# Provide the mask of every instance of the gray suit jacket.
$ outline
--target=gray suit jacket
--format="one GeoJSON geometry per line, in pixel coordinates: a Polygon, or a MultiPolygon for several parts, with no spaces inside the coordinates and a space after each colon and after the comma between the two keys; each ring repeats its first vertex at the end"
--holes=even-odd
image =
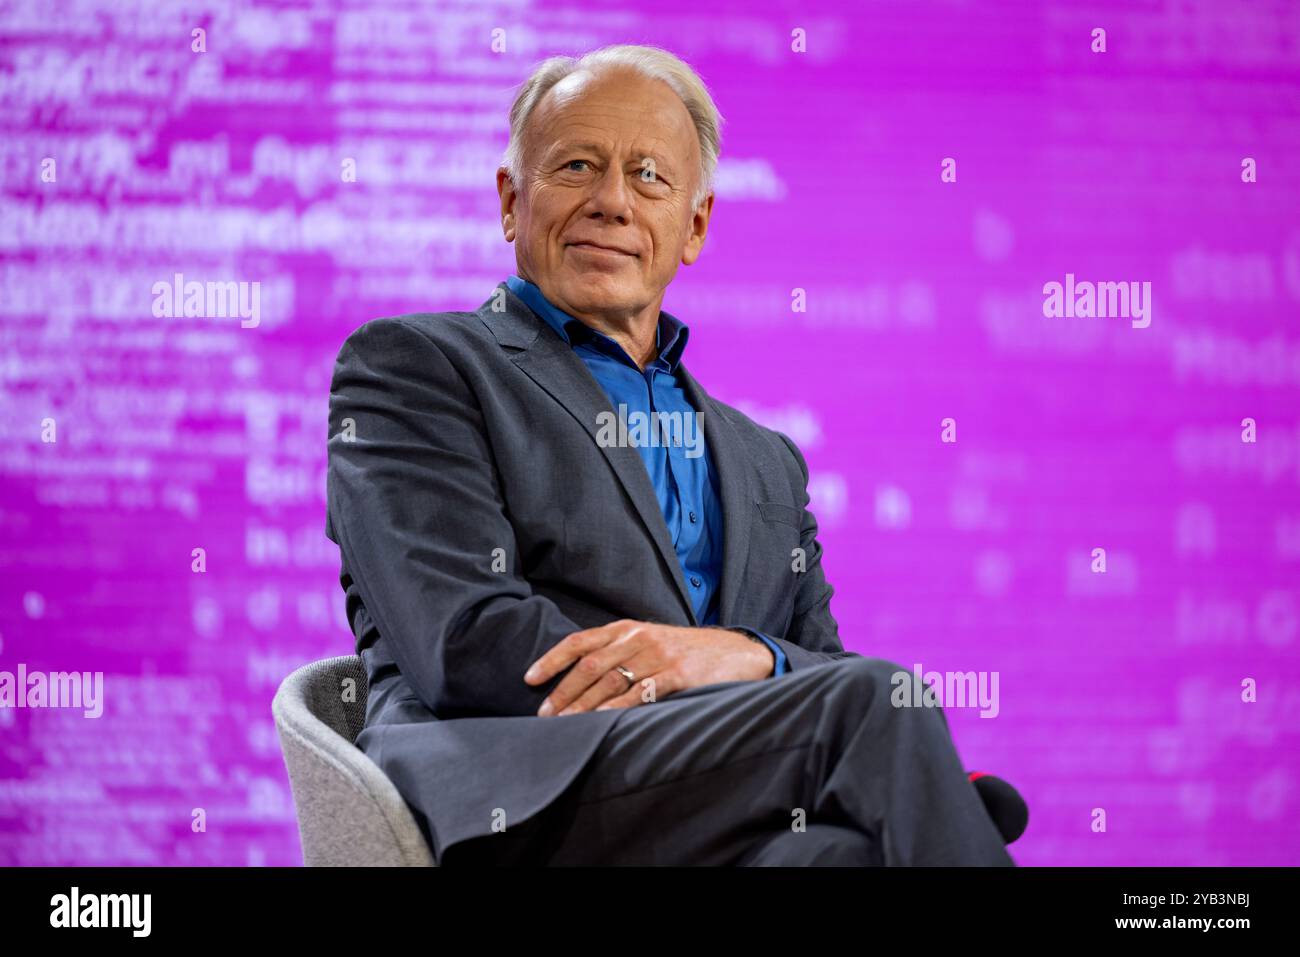
{"type": "MultiPolygon", "coordinates": [[[[340,546],[348,615],[370,680],[367,723],[356,743],[385,770],[414,811],[437,857],[457,841],[491,832],[494,812],[517,824],[544,808],[577,776],[622,710],[539,719],[536,710],[561,677],[535,688],[522,681],[526,668],[569,633],[624,618],[697,626],[686,584],[646,468],[634,447],[602,447],[597,441],[598,413],[612,410],[607,396],[578,356],[503,283],[476,311],[410,315],[372,320],[351,333],[338,354],[330,399],[327,535],[340,546]]],[[[718,470],[725,536],[719,625],[753,627],[779,640],[793,671],[846,657],[828,604],[833,591],[822,574],[816,522],[807,508],[807,465],[792,441],[709,397],[683,365],[680,372],[718,470]],[[794,551],[802,548],[807,570],[793,572],[794,551]]]]}

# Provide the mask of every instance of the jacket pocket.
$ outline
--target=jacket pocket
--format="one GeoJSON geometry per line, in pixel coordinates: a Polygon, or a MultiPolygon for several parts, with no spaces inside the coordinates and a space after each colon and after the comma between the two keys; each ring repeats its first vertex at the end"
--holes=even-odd
{"type": "Polygon", "coordinates": [[[760,516],[764,521],[775,522],[789,525],[797,529],[801,528],[802,515],[800,510],[792,506],[777,502],[756,502],[760,516]]]}

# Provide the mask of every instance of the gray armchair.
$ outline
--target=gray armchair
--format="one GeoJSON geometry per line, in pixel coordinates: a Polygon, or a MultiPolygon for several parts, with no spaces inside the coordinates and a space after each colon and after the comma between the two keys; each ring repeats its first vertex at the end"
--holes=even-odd
{"type": "Polygon", "coordinates": [[[361,659],[354,655],[315,661],[296,670],[283,681],[273,700],[272,709],[293,793],[305,865],[310,866],[437,866],[429,847],[410,810],[390,780],[354,743],[364,723],[368,688],[367,676],[361,659]],[[355,701],[344,700],[347,687],[355,689],[355,701]]]}

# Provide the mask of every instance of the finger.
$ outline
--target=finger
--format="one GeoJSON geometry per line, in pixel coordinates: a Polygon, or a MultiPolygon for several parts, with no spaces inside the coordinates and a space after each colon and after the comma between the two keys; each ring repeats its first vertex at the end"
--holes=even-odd
{"type": "MultiPolygon", "coordinates": [[[[624,659],[618,666],[628,669],[634,676],[630,686],[626,676],[614,666],[610,667],[606,676],[595,682],[572,702],[558,711],[561,715],[594,710],[605,701],[633,692],[643,700],[652,701],[660,694],[669,693],[658,686],[667,664],[654,646],[645,646],[638,652],[624,659]],[[655,677],[642,677],[649,674],[655,677]]],[[[610,650],[626,649],[628,642],[609,645],[610,650]]]]}
{"type": "Polygon", "coordinates": [[[591,711],[601,703],[621,695],[630,688],[625,676],[616,670],[610,670],[595,682],[573,701],[557,713],[561,716],[591,711]]]}
{"type": "Polygon", "coordinates": [[[665,681],[667,676],[664,672],[657,675],[639,680],[625,692],[608,699],[595,707],[593,711],[601,711],[613,708],[634,707],[654,703],[660,698],[672,693],[666,689],[665,681]]]}
{"type": "MultiPolygon", "coordinates": [[[[643,648],[647,633],[639,622],[629,622],[619,635],[604,645],[585,655],[572,666],[538,709],[539,716],[562,713],[585,694],[592,693],[594,703],[598,703],[613,693],[621,692],[622,688],[606,677],[611,672],[625,684],[626,680],[613,669],[623,661],[635,658],[643,648]]],[[[647,671],[652,662],[646,662],[647,671]]]]}
{"type": "Polygon", "coordinates": [[[531,684],[541,684],[568,668],[586,654],[608,643],[615,633],[615,626],[623,623],[619,621],[595,628],[581,630],[569,634],[535,661],[524,674],[525,682],[531,684]]]}

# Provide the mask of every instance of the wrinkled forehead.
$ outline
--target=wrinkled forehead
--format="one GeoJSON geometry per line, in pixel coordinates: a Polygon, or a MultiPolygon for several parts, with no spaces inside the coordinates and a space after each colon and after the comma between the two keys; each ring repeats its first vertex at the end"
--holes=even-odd
{"type": "Polygon", "coordinates": [[[634,131],[634,147],[663,161],[675,161],[684,165],[699,161],[698,134],[686,106],[667,83],[626,69],[614,69],[597,71],[583,70],[570,74],[552,87],[538,104],[529,122],[530,145],[540,156],[572,144],[592,145],[634,131]]]}

